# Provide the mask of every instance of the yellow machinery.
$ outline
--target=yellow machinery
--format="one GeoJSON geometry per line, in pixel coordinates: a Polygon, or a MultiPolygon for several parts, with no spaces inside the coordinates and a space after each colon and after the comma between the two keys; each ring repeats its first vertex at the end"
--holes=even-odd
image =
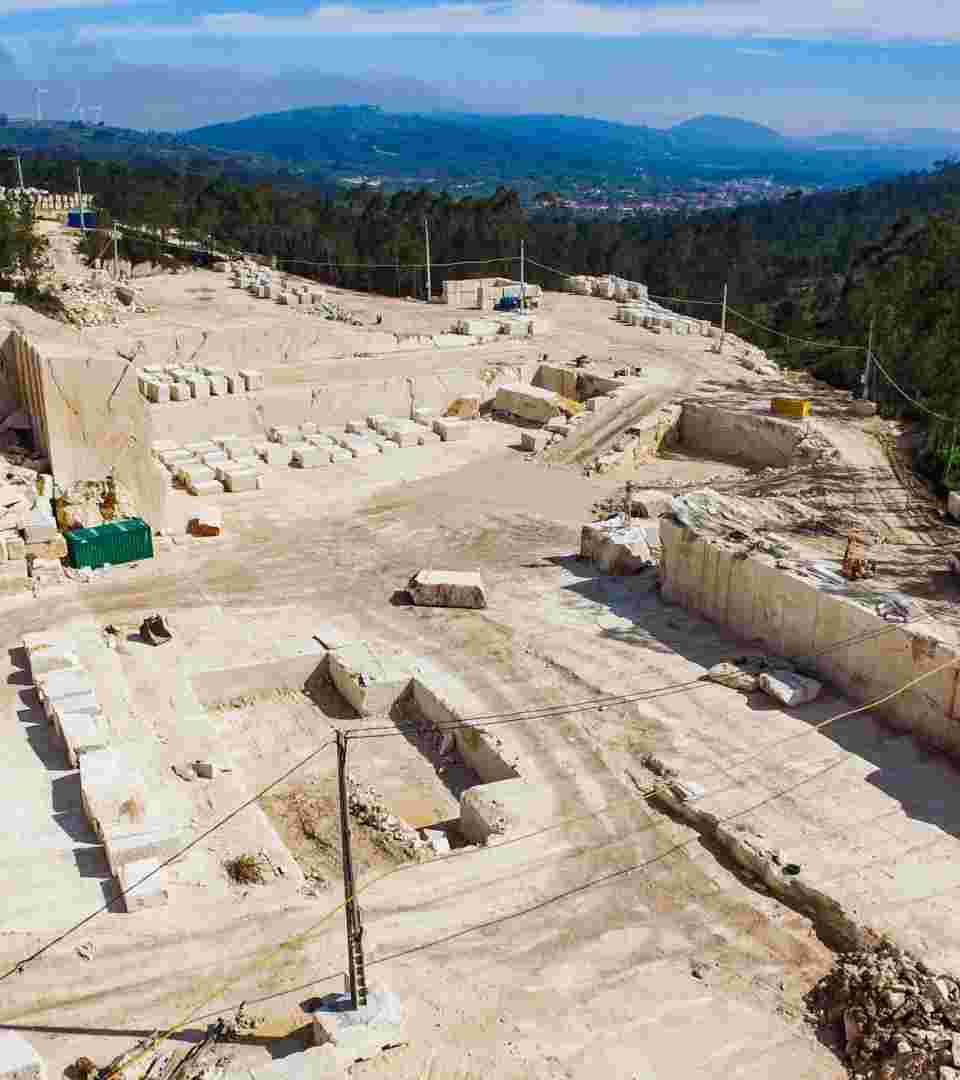
{"type": "Polygon", "coordinates": [[[792,398],[777,398],[771,399],[771,411],[777,415],[792,418],[804,418],[809,416],[811,412],[811,400],[792,398]]]}

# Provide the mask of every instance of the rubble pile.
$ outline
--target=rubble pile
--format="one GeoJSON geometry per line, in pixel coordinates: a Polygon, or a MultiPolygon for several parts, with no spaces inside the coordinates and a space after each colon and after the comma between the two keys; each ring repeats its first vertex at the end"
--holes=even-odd
{"type": "Polygon", "coordinates": [[[807,994],[807,1002],[818,1022],[838,1036],[850,1074],[859,1080],[960,1080],[960,979],[934,973],[924,962],[886,943],[873,950],[840,955],[833,969],[807,994]]]}
{"type": "Polygon", "coordinates": [[[95,276],[87,280],[77,277],[66,278],[53,287],[62,307],[62,317],[68,322],[79,327],[106,325],[120,325],[124,317],[145,312],[149,309],[137,297],[135,292],[128,287],[119,287],[107,278],[100,277],[95,271],[95,276]]]}
{"type": "Polygon", "coordinates": [[[137,517],[137,511],[133,497],[125,487],[111,478],[101,481],[78,481],[57,495],[54,504],[58,526],[65,531],[74,529],[95,527],[110,521],[137,517]]]}
{"type": "Polygon", "coordinates": [[[429,858],[433,851],[432,846],[421,838],[413,827],[395,815],[385,806],[382,795],[372,787],[360,783],[352,777],[347,777],[349,813],[359,822],[383,834],[406,857],[417,860],[429,858]]]}

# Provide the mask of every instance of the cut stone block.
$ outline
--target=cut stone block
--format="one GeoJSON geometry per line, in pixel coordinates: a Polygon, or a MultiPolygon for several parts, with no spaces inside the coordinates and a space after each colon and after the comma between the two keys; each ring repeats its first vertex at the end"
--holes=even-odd
{"type": "Polygon", "coordinates": [[[23,645],[29,662],[31,673],[34,679],[41,675],[57,670],[81,667],[76,644],[72,639],[41,633],[31,633],[24,636],[23,645]]]}
{"type": "Polygon", "coordinates": [[[413,418],[416,423],[432,428],[433,420],[437,418],[438,412],[435,408],[429,407],[419,407],[414,410],[413,418]]]}
{"type": "Polygon", "coordinates": [[[194,496],[208,496],[224,493],[224,487],[222,482],[216,479],[210,480],[203,480],[191,482],[187,490],[194,496]]]}
{"type": "Polygon", "coordinates": [[[366,437],[353,434],[349,434],[341,437],[339,441],[342,448],[347,450],[356,458],[376,456],[381,451],[366,437]]]}
{"type": "Polygon", "coordinates": [[[170,401],[186,401],[190,400],[192,396],[190,386],[184,382],[175,382],[170,385],[170,401]]]}
{"type": "Polygon", "coordinates": [[[238,440],[229,444],[225,449],[227,456],[232,460],[236,460],[240,458],[249,457],[254,455],[252,443],[238,440]]]}
{"type": "Polygon", "coordinates": [[[361,435],[365,434],[369,429],[369,428],[365,420],[348,420],[345,426],[345,431],[349,433],[361,435]]]}
{"type": "Polygon", "coordinates": [[[318,433],[306,436],[306,442],[310,445],[322,448],[331,449],[337,447],[337,442],[335,438],[325,433],[318,433]]]}
{"type": "Polygon", "coordinates": [[[181,447],[175,450],[165,451],[160,454],[160,459],[163,464],[168,465],[174,465],[193,460],[195,460],[195,456],[192,452],[181,447]]]}
{"type": "Polygon", "coordinates": [[[216,478],[214,468],[201,463],[187,464],[180,467],[177,472],[177,478],[186,486],[190,484],[193,480],[199,481],[212,479],[216,478]]]}
{"type": "Polygon", "coordinates": [[[248,392],[263,389],[264,385],[264,378],[263,373],[255,369],[240,369],[238,373],[243,380],[245,388],[248,392]]]}
{"type": "Polygon", "coordinates": [[[487,607],[485,590],[480,573],[432,570],[421,570],[411,578],[408,584],[408,590],[415,604],[422,606],[434,606],[479,609],[487,607]]]}
{"type": "Polygon", "coordinates": [[[227,454],[222,450],[215,450],[201,455],[201,460],[203,464],[211,468],[215,468],[223,465],[229,461],[227,454]]]}
{"type": "Polygon", "coordinates": [[[374,414],[367,416],[366,421],[368,428],[378,431],[381,424],[387,421],[390,418],[385,414],[374,414]]]}
{"type": "Polygon", "coordinates": [[[523,431],[521,434],[521,449],[538,453],[544,449],[547,441],[547,437],[542,431],[523,431]]]}
{"type": "Polygon", "coordinates": [[[354,642],[330,653],[329,660],[330,677],[337,689],[355,710],[362,715],[387,714],[399,698],[409,686],[416,667],[411,659],[400,654],[374,648],[368,642],[354,642]]]}
{"type": "Polygon", "coordinates": [[[188,450],[198,457],[204,453],[218,450],[218,446],[211,440],[202,440],[200,441],[191,442],[183,444],[183,449],[188,450]]]}
{"type": "Polygon", "coordinates": [[[257,489],[257,475],[255,471],[247,469],[231,469],[225,470],[224,486],[227,492],[235,493],[257,489]]]}
{"type": "Polygon", "coordinates": [[[439,419],[434,421],[433,428],[444,442],[465,440],[469,437],[471,429],[469,423],[461,420],[451,419],[439,419]]]}
{"type": "Polygon", "coordinates": [[[169,440],[155,440],[151,445],[151,449],[154,454],[158,456],[166,452],[175,451],[181,449],[181,445],[175,441],[169,440]]]}
{"type": "Polygon", "coordinates": [[[421,432],[416,430],[390,430],[387,436],[394,443],[401,448],[419,445],[419,440],[421,432]]]}
{"type": "Polygon", "coordinates": [[[526,384],[515,383],[499,386],[494,403],[494,409],[499,412],[507,413],[532,422],[545,423],[560,414],[559,395],[552,391],[526,384]]]}
{"type": "Polygon", "coordinates": [[[104,749],[109,744],[109,736],[102,714],[91,714],[84,712],[74,712],[63,706],[57,705],[54,710],[54,725],[63,742],[68,763],[71,768],[78,768],[80,759],[83,754],[104,749]]]}
{"type": "Polygon", "coordinates": [[[544,429],[550,433],[565,436],[569,434],[571,429],[570,423],[563,418],[558,417],[548,421],[544,429]]]}
{"type": "Polygon", "coordinates": [[[0,1080],[46,1080],[47,1074],[44,1062],[31,1044],[16,1031],[0,1030],[0,1080]]]}
{"type": "Polygon", "coordinates": [[[349,451],[344,449],[334,449],[329,452],[329,461],[334,464],[342,464],[350,462],[354,460],[353,454],[349,451]]]}
{"type": "Polygon", "coordinates": [[[171,388],[170,383],[151,380],[146,385],[146,395],[148,400],[153,403],[168,403],[171,399],[171,388]]]}
{"type": "Polygon", "coordinates": [[[56,522],[49,511],[41,507],[37,507],[29,512],[23,524],[23,536],[27,543],[32,543],[53,540],[60,534],[56,522]]]}
{"type": "Polygon", "coordinates": [[[423,429],[418,436],[418,445],[423,446],[442,442],[441,436],[434,431],[423,429]]]}
{"type": "Polygon", "coordinates": [[[127,913],[167,905],[169,897],[162,880],[162,873],[158,873],[161,863],[156,859],[146,859],[125,865],[117,876],[117,882],[123,894],[121,900],[127,913]],[[144,881],[145,876],[153,875],[144,881]]]}
{"type": "Polygon", "coordinates": [[[226,396],[228,393],[228,384],[225,375],[218,375],[214,374],[208,376],[210,392],[211,396],[226,396]]]}
{"type": "Polygon", "coordinates": [[[776,670],[772,672],[761,674],[758,679],[759,688],[784,705],[790,707],[808,703],[816,699],[823,686],[818,680],[789,671],[776,670]]]}
{"type": "Polygon", "coordinates": [[[299,424],[299,429],[304,436],[312,435],[317,433],[318,427],[316,423],[312,421],[306,421],[299,424]]]}
{"type": "Polygon", "coordinates": [[[6,541],[6,557],[8,561],[23,560],[26,556],[26,545],[24,539],[17,537],[9,537],[6,541]]]}
{"type": "Polygon", "coordinates": [[[276,466],[287,466],[291,464],[293,448],[279,444],[269,444],[260,452],[259,456],[267,465],[276,466]]]}
{"type": "Polygon", "coordinates": [[[213,436],[211,440],[214,444],[225,452],[229,446],[238,442],[248,441],[243,436],[236,434],[223,434],[213,436]]]}
{"type": "Polygon", "coordinates": [[[227,373],[225,376],[228,394],[232,394],[241,393],[244,388],[244,383],[241,377],[235,373],[227,373]]]}
{"type": "Polygon", "coordinates": [[[420,426],[415,421],[405,418],[388,417],[379,423],[376,429],[378,433],[388,438],[392,438],[393,434],[397,432],[419,432],[420,426]]]}
{"type": "Polygon", "coordinates": [[[282,445],[295,446],[303,445],[306,441],[306,438],[300,430],[293,429],[282,434],[277,441],[282,445]]]}
{"type": "Polygon", "coordinates": [[[621,514],[604,521],[591,523],[582,527],[580,557],[598,564],[605,571],[612,574],[629,574],[641,572],[657,564],[649,540],[654,535],[659,546],[659,522],[633,519],[627,524],[621,514]]]}
{"type": "Polygon", "coordinates": [[[317,447],[306,446],[293,449],[290,464],[294,467],[304,469],[321,467],[330,463],[329,452],[317,447]]]}
{"type": "Polygon", "coordinates": [[[64,537],[58,534],[54,539],[24,544],[25,557],[36,562],[53,560],[57,561],[66,557],[68,553],[66,541],[64,537]]]}
{"type": "Polygon", "coordinates": [[[95,685],[89,673],[82,668],[77,667],[50,671],[35,677],[35,686],[41,702],[44,706],[47,718],[51,719],[48,703],[63,701],[75,696],[95,693],[95,685]]]}
{"type": "Polygon", "coordinates": [[[127,829],[142,822],[146,811],[147,793],[143,776],[122,753],[114,749],[102,749],[83,754],[79,760],[82,805],[89,824],[101,841],[116,828],[127,829]]]}
{"type": "Polygon", "coordinates": [[[197,399],[204,399],[210,397],[210,383],[207,377],[199,374],[195,374],[188,377],[186,381],[190,389],[192,398],[197,399]]]}
{"type": "Polygon", "coordinates": [[[125,865],[147,859],[161,859],[175,850],[180,838],[177,830],[161,825],[115,827],[105,839],[105,854],[110,871],[116,876],[125,865]]]}

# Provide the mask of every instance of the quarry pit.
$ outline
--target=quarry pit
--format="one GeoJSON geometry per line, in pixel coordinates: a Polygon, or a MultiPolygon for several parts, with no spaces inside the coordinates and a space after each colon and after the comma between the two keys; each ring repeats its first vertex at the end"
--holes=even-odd
{"type": "MultiPolygon", "coordinates": [[[[171,853],[344,730],[372,736],[351,745],[348,766],[365,817],[356,819],[369,980],[403,998],[405,1045],[353,1067],[350,1075],[441,1076],[587,1077],[601,1064],[614,1076],[843,1077],[844,1065],[804,1021],[803,997],[835,958],[821,913],[761,887],[686,821],[644,795],[659,782],[649,757],[665,761],[702,795],[693,805],[723,818],[787,861],[857,924],[890,936],[937,966],[960,968],[956,881],[955,667],[931,676],[899,709],[817,726],[949,661],[956,636],[946,602],[924,594],[917,563],[936,569],[935,507],[901,485],[882,447],[894,435],[878,419],[851,419],[844,395],[766,366],[734,339],[717,354],[715,337],[658,333],[619,321],[609,300],[545,291],[541,333],[453,343],[448,309],[327,289],[362,325],[327,320],[235,290],[226,275],[200,271],[137,282],[145,312],[116,327],[70,331],[13,309],[4,356],[30,375],[31,435],[59,485],[117,477],[155,533],[155,557],[29,591],[11,572],[2,577],[6,658],[3,780],[9,810],[0,957],[6,967],[113,897],[115,874],[85,815],[80,770],[71,767],[34,687],[24,635],[52,633],[73,642],[101,703],[110,743],[142,778],[146,821],[160,821],[171,853]],[[885,535],[876,592],[908,592],[921,609],[907,627],[846,609],[831,588],[798,598],[778,561],[838,560],[837,534],[794,529],[800,521],[829,521],[838,492],[885,535]],[[659,553],[654,568],[620,575],[580,557],[580,532],[597,503],[618,504],[626,481],[648,493],[659,553]],[[822,696],[796,709],[703,680],[710,666],[749,647],[788,656],[821,652],[822,696]],[[154,443],[208,444],[230,461],[223,435],[252,448],[256,485],[195,496],[161,464],[154,443]],[[222,395],[152,403],[134,373],[175,364],[260,372],[264,379],[222,395]],[[414,606],[401,595],[412,574],[429,567],[481,573],[488,597],[484,610],[414,606]],[[678,523],[672,499],[704,488],[752,507],[778,499],[780,526],[720,519],[724,532],[678,523]],[[335,670],[358,664],[356,643],[397,676],[372,715],[360,715],[338,687],[335,670]],[[542,422],[497,407],[502,387],[530,387],[581,407],[542,422]],[[775,420],[764,405],[778,392],[812,399],[812,419],[775,420]],[[433,426],[456,400],[477,400],[463,437],[445,438],[433,426]],[[159,610],[175,635],[162,649],[144,645],[136,628],[159,610]],[[373,443],[375,434],[396,447],[333,459],[347,435],[373,443]],[[199,506],[219,511],[219,536],[190,534],[199,506]],[[293,449],[329,449],[324,467],[296,467],[293,449]],[[794,545],[788,556],[741,549],[755,539],[794,545]]],[[[265,1017],[307,1016],[303,1003],[343,988],[343,924],[328,912],[341,902],[331,747],[164,871],[165,902],[144,911],[111,908],[8,983],[0,1023],[24,1036],[56,1076],[82,1053],[103,1063],[206,999],[203,1012],[170,1040],[182,1048],[218,1013],[244,1002],[265,1017]],[[246,853],[258,858],[266,880],[240,887],[223,867],[246,853]]],[[[305,1052],[300,1044],[272,1053],[266,1041],[231,1047],[231,1068],[267,1075],[305,1052]]]]}

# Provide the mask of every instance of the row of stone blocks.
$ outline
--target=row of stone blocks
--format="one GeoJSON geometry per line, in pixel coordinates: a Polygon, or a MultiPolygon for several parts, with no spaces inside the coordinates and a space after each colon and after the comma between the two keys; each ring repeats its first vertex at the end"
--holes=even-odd
{"type": "Polygon", "coordinates": [[[33,632],[24,636],[23,644],[34,684],[45,714],[63,744],[70,767],[80,770],[83,812],[105,849],[108,865],[117,882],[127,912],[166,904],[167,894],[155,876],[163,853],[176,837],[169,830],[145,823],[146,787],[141,773],[130,765],[121,752],[110,748],[106,720],[97,698],[95,685],[80,661],[76,643],[66,637],[33,632]]]}
{"type": "Polygon", "coordinates": [[[150,366],[138,371],[138,386],[141,395],[152,403],[166,403],[173,401],[203,400],[212,397],[263,390],[264,386],[264,374],[257,369],[241,369],[236,372],[229,372],[220,367],[210,366],[199,368],[189,368],[170,365],[166,367],[150,366]]]}

